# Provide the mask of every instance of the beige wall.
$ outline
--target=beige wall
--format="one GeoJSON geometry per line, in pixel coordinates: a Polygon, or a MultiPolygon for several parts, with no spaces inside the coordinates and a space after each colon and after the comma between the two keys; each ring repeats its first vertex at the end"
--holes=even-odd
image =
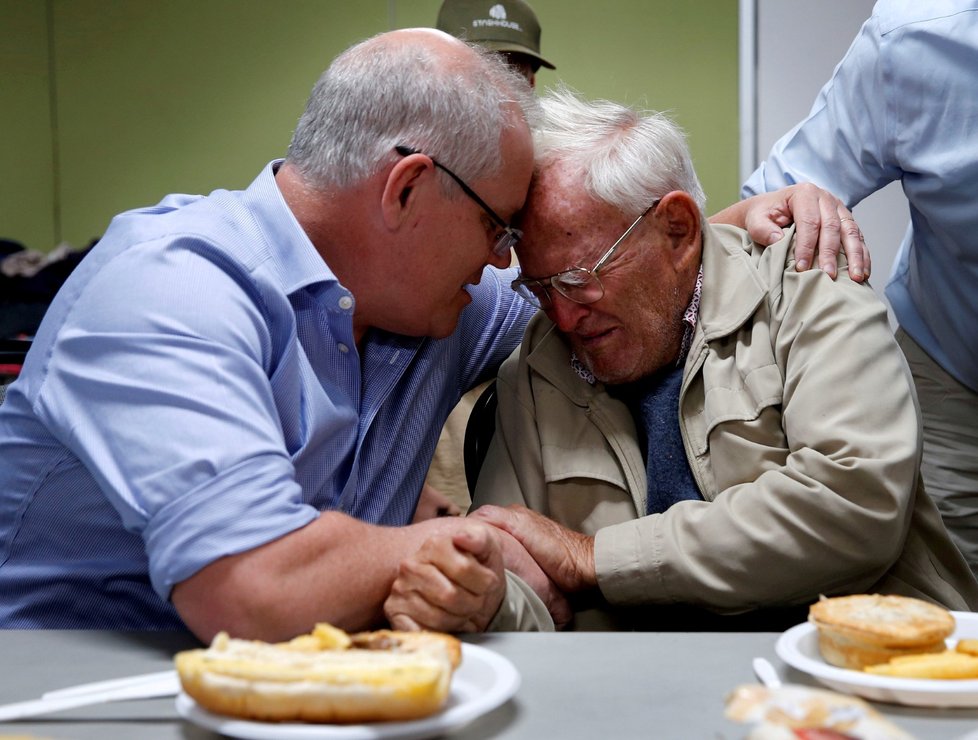
{"type": "MultiPolygon", "coordinates": [[[[312,84],[334,55],[356,41],[385,29],[432,24],[441,0],[167,0],[0,0],[0,111],[0,237],[16,239],[33,248],[50,249],[58,240],[81,246],[102,233],[115,212],[156,202],[168,192],[198,192],[247,186],[265,162],[283,153],[312,84]]],[[[543,50],[559,71],[542,70],[537,83],[543,88],[562,80],[586,94],[670,111],[689,134],[694,158],[713,210],[737,198],[737,3],[733,0],[701,0],[684,8],[666,0],[613,0],[604,4],[571,0],[531,0],[543,27],[543,50]]]]}

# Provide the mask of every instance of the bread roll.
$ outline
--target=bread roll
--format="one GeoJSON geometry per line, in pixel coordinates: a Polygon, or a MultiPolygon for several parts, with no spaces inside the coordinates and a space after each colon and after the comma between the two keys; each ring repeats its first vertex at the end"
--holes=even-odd
{"type": "Polygon", "coordinates": [[[832,598],[824,598],[809,608],[809,620],[817,627],[819,648],[823,658],[830,664],[861,671],[865,666],[885,663],[895,656],[939,652],[945,649],[945,640],[955,629],[954,617],[944,608],[918,599],[892,595],[862,594],[832,598]]]}
{"type": "Polygon", "coordinates": [[[328,625],[319,625],[312,633],[278,644],[230,638],[225,632],[217,635],[209,648],[181,652],[174,657],[183,690],[207,711],[249,720],[330,723],[350,723],[417,719],[435,713],[448,697],[452,673],[461,660],[460,643],[454,637],[437,633],[383,631],[350,635],[328,625]]]}

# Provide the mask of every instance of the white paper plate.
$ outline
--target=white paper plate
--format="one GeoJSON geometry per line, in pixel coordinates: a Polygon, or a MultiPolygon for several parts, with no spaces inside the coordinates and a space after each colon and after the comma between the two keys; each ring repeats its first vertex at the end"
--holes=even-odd
{"type": "MultiPolygon", "coordinates": [[[[875,675],[830,665],[824,661],[818,648],[816,627],[810,623],[803,623],[791,628],[782,634],[776,644],[776,653],[788,665],[811,675],[830,688],[876,701],[915,706],[938,707],[978,707],[978,680],[945,680],[901,678],[875,675]]],[[[947,642],[950,648],[961,638],[978,638],[978,614],[963,612],[952,612],[956,622],[956,629],[947,642]]]]}
{"type": "Polygon", "coordinates": [[[520,684],[520,676],[513,664],[504,657],[481,646],[462,644],[462,664],[454,674],[450,694],[443,709],[430,717],[412,721],[349,725],[290,723],[268,723],[233,719],[212,713],[201,708],[183,692],[176,698],[177,712],[190,722],[227,736],[247,740],[363,740],[421,738],[439,735],[460,727],[503,704],[514,695],[520,684]]]}

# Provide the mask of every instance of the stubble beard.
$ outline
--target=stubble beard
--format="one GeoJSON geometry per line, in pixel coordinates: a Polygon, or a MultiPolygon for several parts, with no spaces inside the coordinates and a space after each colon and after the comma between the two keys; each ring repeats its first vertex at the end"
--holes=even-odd
{"type": "Polygon", "coordinates": [[[683,319],[686,309],[679,296],[678,288],[674,287],[669,296],[656,296],[649,301],[650,308],[643,312],[644,320],[632,325],[634,329],[625,336],[619,337],[616,343],[622,349],[612,348],[602,351],[596,356],[574,343],[575,354],[597,380],[607,385],[618,385],[634,382],[651,375],[665,366],[675,362],[680,352],[685,326],[683,319]],[[621,342],[628,343],[622,348],[621,342]]]}

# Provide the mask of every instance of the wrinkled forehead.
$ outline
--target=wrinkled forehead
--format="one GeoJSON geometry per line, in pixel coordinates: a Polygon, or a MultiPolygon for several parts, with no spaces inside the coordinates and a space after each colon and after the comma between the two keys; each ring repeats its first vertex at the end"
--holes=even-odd
{"type": "Polygon", "coordinates": [[[594,198],[585,192],[580,174],[567,166],[550,166],[536,170],[520,222],[525,235],[517,248],[517,255],[524,274],[534,276],[549,275],[574,266],[590,267],[613,242],[629,222],[626,216],[618,209],[594,198]]]}

